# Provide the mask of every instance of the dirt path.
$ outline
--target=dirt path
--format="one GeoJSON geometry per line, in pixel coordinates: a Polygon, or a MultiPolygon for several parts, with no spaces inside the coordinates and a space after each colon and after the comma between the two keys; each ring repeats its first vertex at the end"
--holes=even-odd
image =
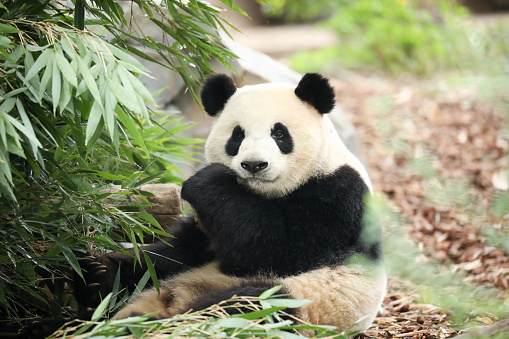
{"type": "MultiPolygon", "coordinates": [[[[489,210],[498,188],[506,188],[505,176],[500,176],[509,166],[507,155],[509,144],[501,129],[503,122],[494,106],[477,95],[475,87],[447,88],[439,89],[438,82],[426,84],[417,81],[403,84],[357,76],[335,82],[338,101],[357,128],[362,142],[375,189],[385,194],[394,210],[403,216],[405,231],[430,261],[446,264],[464,273],[467,281],[477,286],[485,286],[499,291],[500,296],[505,297],[509,284],[509,258],[504,251],[484,235],[486,230],[500,231],[509,230],[508,219],[496,218],[489,210]]],[[[403,337],[408,338],[447,338],[459,333],[449,327],[450,322],[446,311],[430,305],[418,304],[414,296],[406,294],[391,286],[383,309],[376,321],[377,326],[366,334],[379,338],[403,337]]],[[[495,320],[487,319],[486,325],[495,320]]]]}

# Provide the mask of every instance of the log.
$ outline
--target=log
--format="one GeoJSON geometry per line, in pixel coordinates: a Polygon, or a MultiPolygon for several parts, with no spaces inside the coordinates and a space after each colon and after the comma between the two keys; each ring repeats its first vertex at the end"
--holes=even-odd
{"type": "MultiPolygon", "coordinates": [[[[166,183],[164,184],[149,184],[141,186],[139,190],[151,193],[155,196],[146,196],[134,195],[132,198],[133,201],[143,202],[147,201],[154,205],[145,209],[147,212],[153,215],[178,215],[182,213],[183,209],[183,202],[180,197],[180,188],[178,185],[171,183],[166,183]]],[[[116,185],[103,191],[113,193],[120,190],[119,186],[116,185]]]]}
{"type": "Polygon", "coordinates": [[[146,209],[147,212],[153,215],[177,215],[182,213],[183,207],[182,201],[180,198],[180,187],[175,184],[168,183],[166,184],[149,184],[141,186],[140,190],[152,193],[154,197],[147,196],[143,197],[137,196],[133,196],[133,199],[137,199],[138,201],[143,202],[143,199],[147,199],[151,203],[155,205],[146,209]]]}

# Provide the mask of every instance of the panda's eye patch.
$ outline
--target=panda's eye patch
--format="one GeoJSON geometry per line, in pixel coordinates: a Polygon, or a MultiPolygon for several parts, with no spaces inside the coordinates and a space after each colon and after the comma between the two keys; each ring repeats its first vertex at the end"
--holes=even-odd
{"type": "Polygon", "coordinates": [[[281,139],[284,138],[285,134],[283,130],[278,130],[274,132],[273,137],[277,139],[281,139]]]}
{"type": "Polygon", "coordinates": [[[283,124],[278,122],[274,126],[271,131],[271,136],[275,141],[278,147],[283,154],[290,154],[293,150],[293,140],[287,127],[283,124]]]}
{"type": "Polygon", "coordinates": [[[234,131],[233,135],[232,136],[235,141],[242,141],[244,139],[245,135],[244,136],[244,131],[240,130],[241,131],[234,131]]]}
{"type": "Polygon", "coordinates": [[[238,125],[233,129],[232,134],[227,143],[225,147],[225,150],[228,156],[233,156],[237,155],[241,144],[245,137],[245,133],[243,129],[239,126],[238,125]]]}

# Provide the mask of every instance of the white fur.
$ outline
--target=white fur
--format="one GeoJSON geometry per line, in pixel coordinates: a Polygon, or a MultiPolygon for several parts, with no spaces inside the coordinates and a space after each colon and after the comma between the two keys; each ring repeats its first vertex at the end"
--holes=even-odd
{"type": "Polygon", "coordinates": [[[270,198],[283,196],[293,191],[312,177],[330,174],[343,165],[347,164],[357,170],[371,191],[371,184],[366,171],[359,160],[348,150],[339,137],[327,115],[318,113],[314,108],[300,100],[294,93],[295,87],[278,84],[263,84],[242,87],[230,98],[215,122],[205,146],[205,156],[207,161],[221,163],[234,170],[240,178],[240,182],[259,194],[270,198]],[[293,151],[289,154],[282,154],[271,136],[271,130],[278,121],[288,128],[294,143],[293,151]],[[236,156],[231,157],[226,154],[225,146],[233,130],[238,125],[245,130],[245,138],[236,156]],[[264,161],[269,163],[268,168],[253,175],[241,167],[242,161],[264,161]]]}
{"type": "Polygon", "coordinates": [[[283,285],[290,293],[292,298],[313,300],[312,303],[298,309],[296,316],[305,323],[335,326],[338,331],[351,330],[365,330],[370,326],[378,311],[386,291],[386,276],[381,268],[359,265],[326,267],[289,277],[281,278],[262,276],[243,278],[226,275],[220,271],[216,261],[180,274],[174,277],[161,282],[160,294],[154,287],[143,292],[115,315],[113,319],[120,319],[128,317],[133,314],[148,314],[152,313],[159,318],[169,318],[188,311],[190,303],[210,292],[227,289],[251,282],[261,281],[265,282],[270,281],[275,285],[283,285]]]}
{"type": "MultiPolygon", "coordinates": [[[[241,182],[257,193],[270,198],[283,196],[293,191],[313,176],[324,176],[332,173],[345,164],[355,168],[371,191],[371,184],[366,171],[359,160],[349,151],[340,139],[327,115],[319,114],[314,108],[298,99],[294,93],[294,87],[274,84],[264,84],[242,87],[231,97],[217,119],[206,142],[205,153],[207,161],[221,163],[237,172],[241,182]],[[291,154],[282,154],[271,136],[271,130],[278,121],[287,127],[295,144],[291,154]],[[245,137],[237,155],[232,157],[226,154],[225,146],[237,124],[245,130],[245,137]],[[254,175],[241,167],[242,161],[265,161],[269,163],[268,168],[254,175]]],[[[365,330],[371,324],[381,304],[386,288],[386,276],[381,266],[341,265],[334,267],[325,267],[289,277],[275,277],[265,276],[242,278],[226,275],[220,272],[217,263],[212,263],[187,271],[161,283],[161,295],[153,289],[147,290],[114,317],[119,318],[127,317],[134,312],[141,313],[155,312],[159,317],[170,317],[188,310],[189,303],[209,292],[260,280],[283,285],[293,298],[314,300],[314,302],[299,309],[296,316],[308,323],[336,326],[339,331],[345,330],[356,323],[351,329],[365,330]]]]}

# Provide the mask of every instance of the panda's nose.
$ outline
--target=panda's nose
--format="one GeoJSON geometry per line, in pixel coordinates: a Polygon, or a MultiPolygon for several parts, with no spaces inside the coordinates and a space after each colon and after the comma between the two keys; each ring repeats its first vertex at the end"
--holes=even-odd
{"type": "Polygon", "coordinates": [[[258,161],[245,161],[241,163],[242,168],[254,174],[268,167],[268,162],[258,161]]]}

